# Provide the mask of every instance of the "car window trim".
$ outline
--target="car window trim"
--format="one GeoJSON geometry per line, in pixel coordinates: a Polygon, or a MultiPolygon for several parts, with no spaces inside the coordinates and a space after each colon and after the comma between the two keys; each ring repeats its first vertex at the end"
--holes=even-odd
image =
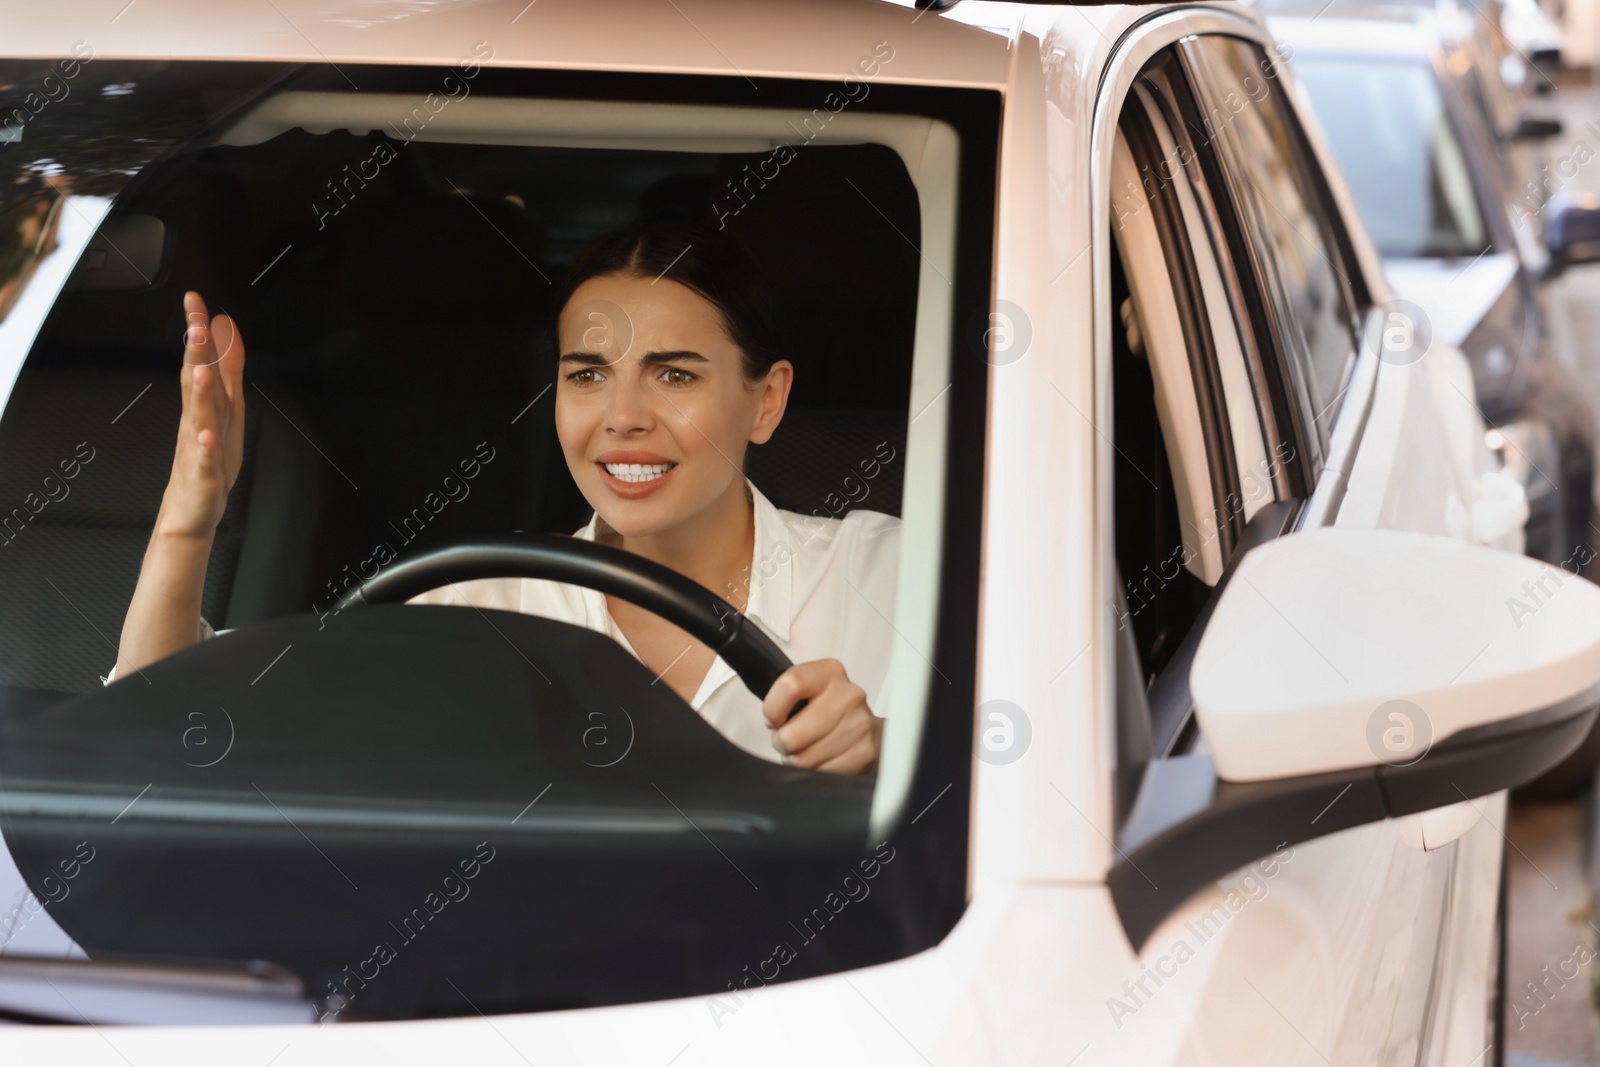
{"type": "MultiPolygon", "coordinates": [[[[1153,196],[1149,196],[1155,227],[1161,241],[1169,284],[1178,310],[1188,358],[1189,375],[1201,424],[1211,487],[1210,513],[1222,517],[1217,527],[1224,567],[1243,533],[1243,514],[1223,510],[1223,502],[1238,498],[1240,487],[1232,427],[1222,380],[1218,352],[1183,205],[1177,195],[1176,182],[1159,181],[1153,196]]],[[[1136,164],[1154,166],[1158,175],[1163,153],[1158,121],[1166,123],[1165,117],[1152,112],[1137,92],[1131,93],[1123,117],[1132,117],[1132,129],[1124,128],[1125,140],[1136,164]]],[[[1198,515],[1202,501],[1192,501],[1198,515]]]]}
{"type": "Polygon", "coordinates": [[[1240,251],[1249,247],[1249,237],[1214,152],[1203,151],[1194,144],[1192,122],[1197,120],[1199,103],[1185,70],[1174,60],[1157,71],[1147,71],[1145,82],[1164,112],[1166,122],[1188,160],[1184,167],[1204,224],[1212,238],[1212,248],[1228,293],[1255,393],[1268,452],[1274,453],[1287,442],[1298,461],[1286,463],[1275,483],[1279,497],[1302,497],[1308,494],[1314,480],[1306,424],[1290,375],[1290,359],[1272,330],[1261,330],[1257,324],[1272,321],[1270,304],[1248,269],[1241,266],[1240,251]]]}
{"type": "MultiPolygon", "coordinates": [[[[1110,395],[1112,334],[1122,326],[1109,300],[1111,187],[1110,183],[1111,144],[1134,83],[1157,53],[1196,33],[1228,33],[1270,48],[1273,44],[1262,24],[1236,12],[1216,7],[1154,12],[1125,29],[1113,45],[1102,75],[1090,127],[1089,211],[1092,240],[1089,247],[1094,288],[1090,308],[1093,336],[1092,384],[1097,398],[1110,395]]],[[[1094,504],[1097,514],[1092,593],[1097,603],[1113,604],[1121,587],[1115,559],[1113,475],[1116,456],[1108,440],[1096,440],[1094,463],[1094,504]]],[[[1118,638],[1114,612],[1094,612],[1093,646],[1098,649],[1106,697],[1097,710],[1099,729],[1112,738],[1119,727],[1116,679],[1118,638]]],[[[1219,237],[1225,223],[1216,213],[1212,191],[1192,171],[1190,180],[1213,241],[1213,249],[1231,299],[1239,302],[1247,288],[1242,284],[1227,243],[1219,237]]],[[[1275,377],[1253,329],[1243,328],[1244,305],[1236,303],[1233,312],[1258,398],[1264,395],[1259,381],[1275,377]]],[[[1275,479],[1280,495],[1302,497],[1310,488],[1310,469],[1297,446],[1297,462],[1284,465],[1275,479]]],[[[1262,410],[1263,432],[1269,436],[1269,448],[1286,438],[1299,444],[1293,427],[1279,408],[1262,410]]],[[[1109,764],[1101,779],[1108,806],[1115,808],[1115,778],[1122,769],[1109,764]]],[[[1109,873],[1117,865],[1116,847],[1108,841],[1102,858],[1109,873]]],[[[1182,136],[1180,123],[1173,135],[1182,136]]]]}
{"type": "MultiPolygon", "coordinates": [[[[1330,266],[1334,269],[1348,314],[1343,321],[1349,344],[1340,368],[1339,387],[1332,402],[1318,410],[1320,399],[1312,394],[1317,375],[1309,364],[1310,354],[1300,344],[1283,349],[1284,334],[1294,335],[1299,331],[1282,329],[1276,309],[1269,308],[1265,320],[1274,323],[1271,339],[1291,384],[1288,392],[1295,398],[1292,410],[1303,424],[1302,434],[1313,447],[1307,485],[1313,486],[1326,460],[1332,433],[1329,408],[1338,405],[1359,345],[1365,281],[1359,293],[1352,274],[1353,249],[1336,222],[1339,216],[1331,209],[1332,199],[1322,175],[1323,160],[1313,151],[1291,91],[1282,91],[1285,124],[1291,139],[1287,155],[1303,198],[1315,215],[1330,266]]],[[[1185,92],[1176,96],[1186,124],[1203,130],[1206,102],[1202,100],[1203,64],[1207,58],[1196,42],[1207,38],[1226,37],[1241,41],[1255,50],[1262,61],[1276,62],[1259,42],[1235,33],[1198,34],[1175,50],[1185,92]]],[[[1238,150],[1226,129],[1211,141],[1224,141],[1224,147],[1213,148],[1209,141],[1199,158],[1213,164],[1236,217],[1242,224],[1245,214],[1235,177],[1248,182],[1246,174],[1232,175],[1225,157],[1238,150]]],[[[1271,285],[1279,276],[1259,260],[1247,231],[1241,228],[1243,260],[1252,263],[1257,289],[1271,285]]],[[[1292,71],[1282,64],[1277,76],[1284,76],[1292,80],[1292,71]]]]}
{"type": "MultiPolygon", "coordinates": [[[[981,652],[979,605],[983,535],[980,515],[972,507],[954,507],[953,500],[981,501],[987,478],[985,443],[991,398],[990,360],[980,331],[959,328],[960,324],[981,321],[990,308],[1001,237],[997,212],[1003,100],[997,89],[886,84],[875,87],[869,112],[921,114],[951,126],[961,138],[947,192],[954,220],[947,271],[953,280],[949,309],[934,318],[949,349],[947,381],[930,386],[928,425],[936,418],[947,426],[948,442],[929,473],[946,492],[930,521],[938,543],[939,610],[917,663],[939,663],[940,686],[929,683],[920,742],[893,824],[886,828],[905,856],[894,870],[922,871],[914,884],[897,873],[878,892],[905,904],[897,925],[898,959],[938,943],[960,918],[971,895],[970,806],[961,799],[971,795],[977,764],[973,749],[973,702],[981,652]],[[948,791],[954,794],[935,809],[932,804],[948,791]]],[[[683,99],[689,104],[727,91],[728,76],[484,67],[477,86],[566,85],[610,99],[683,99]]],[[[770,79],[762,83],[763,96],[776,95],[776,106],[799,105],[814,98],[816,84],[799,79],[770,79]]],[[[362,83],[381,72],[414,79],[430,73],[431,65],[372,65],[362,83]]],[[[152,163],[117,194],[119,201],[161,169],[152,163]]],[[[337,71],[305,64],[323,87],[332,86],[337,71]]],[[[864,965],[866,949],[851,963],[845,956],[834,971],[864,965]]],[[[923,246],[925,261],[936,261],[940,251],[923,246]]],[[[891,786],[884,773],[878,788],[891,786]]]]}

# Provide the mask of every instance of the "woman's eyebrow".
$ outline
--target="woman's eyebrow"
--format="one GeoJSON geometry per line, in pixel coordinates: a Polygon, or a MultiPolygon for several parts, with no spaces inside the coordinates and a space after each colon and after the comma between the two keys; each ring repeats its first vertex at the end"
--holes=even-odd
{"type": "Polygon", "coordinates": [[[582,351],[575,351],[562,355],[557,362],[564,364],[569,363],[580,364],[585,366],[602,367],[609,366],[617,360],[609,360],[597,353],[582,351]]]}
{"type": "Polygon", "coordinates": [[[671,362],[697,362],[704,363],[709,362],[704,356],[697,352],[690,350],[677,350],[675,351],[659,351],[648,353],[641,358],[641,364],[648,365],[671,362]]]}
{"type": "MultiPolygon", "coordinates": [[[[691,362],[708,363],[708,359],[699,353],[691,350],[654,351],[641,357],[640,363],[645,366],[672,362],[691,362]]],[[[585,351],[573,351],[561,356],[558,362],[578,364],[586,366],[603,367],[616,363],[617,359],[608,359],[601,354],[585,351]]]]}

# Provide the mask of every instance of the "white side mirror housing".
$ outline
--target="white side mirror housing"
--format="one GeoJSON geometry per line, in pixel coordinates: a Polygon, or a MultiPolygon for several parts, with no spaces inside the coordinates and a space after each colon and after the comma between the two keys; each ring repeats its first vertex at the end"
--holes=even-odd
{"type": "Polygon", "coordinates": [[[1422,759],[1431,747],[1473,728],[1565,706],[1600,703],[1600,586],[1542,561],[1439,536],[1399,531],[1325,529],[1287,535],[1255,549],[1239,562],[1198,647],[1190,684],[1200,731],[1221,780],[1254,782],[1378,765],[1405,766],[1422,759]]]}
{"type": "MultiPolygon", "coordinates": [[[[1574,752],[1600,719],[1600,586],[1540,561],[1446,537],[1394,531],[1321,529],[1271,538],[1270,532],[1234,558],[1207,606],[1208,613],[1185,672],[1180,648],[1160,700],[1167,717],[1192,710],[1197,733],[1124,769],[1137,784],[1115,839],[1117,860],[1106,878],[1125,932],[1136,949],[1193,890],[1279,847],[1388,818],[1414,848],[1438,848],[1469,828],[1467,800],[1527,782],[1574,752]]],[[[1125,632],[1121,655],[1136,655],[1125,632]]]]}

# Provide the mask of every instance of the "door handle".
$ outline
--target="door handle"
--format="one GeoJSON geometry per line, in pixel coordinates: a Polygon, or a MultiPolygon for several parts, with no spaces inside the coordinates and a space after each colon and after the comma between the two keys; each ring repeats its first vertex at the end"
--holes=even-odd
{"type": "Polygon", "coordinates": [[[1479,810],[1470,800],[1456,803],[1401,817],[1395,820],[1398,835],[1404,843],[1420,851],[1432,851],[1458,839],[1471,829],[1481,817],[1479,810]]]}
{"type": "Polygon", "coordinates": [[[1519,553],[1523,550],[1522,533],[1530,513],[1525,489],[1515,478],[1503,471],[1493,470],[1479,473],[1474,482],[1474,499],[1471,503],[1471,517],[1474,541],[1519,553]]]}

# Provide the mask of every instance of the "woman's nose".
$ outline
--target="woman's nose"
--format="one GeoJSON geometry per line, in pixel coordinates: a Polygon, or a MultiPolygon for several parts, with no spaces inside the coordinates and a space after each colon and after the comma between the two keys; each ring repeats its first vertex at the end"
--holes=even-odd
{"type": "Polygon", "coordinates": [[[627,380],[633,376],[620,374],[616,386],[611,390],[605,418],[605,428],[610,434],[625,435],[647,431],[653,426],[654,418],[647,386],[635,380],[627,380]]]}

